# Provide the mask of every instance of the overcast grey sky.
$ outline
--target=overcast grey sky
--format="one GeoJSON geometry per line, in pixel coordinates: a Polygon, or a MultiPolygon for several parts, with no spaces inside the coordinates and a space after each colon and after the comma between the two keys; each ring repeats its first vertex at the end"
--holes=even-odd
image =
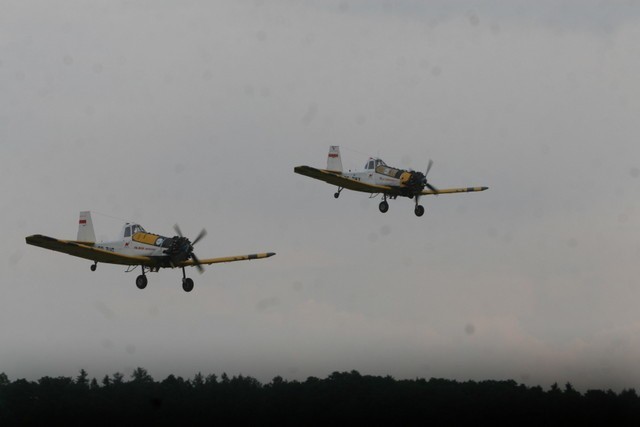
{"type": "MultiPolygon", "coordinates": [[[[275,374],[297,380],[345,369],[404,378],[507,379],[546,386],[570,381],[577,387],[640,387],[640,284],[638,280],[640,192],[640,84],[640,5],[636,2],[564,1],[217,1],[1,1],[0,8],[0,220],[5,230],[0,245],[0,370],[11,378],[74,375],[82,368],[97,377],[143,366],[158,380],[171,373],[191,377],[195,372],[245,374],[268,382],[275,374]],[[24,236],[36,233],[74,239],[81,209],[140,222],[147,230],[168,235],[176,221],[192,237],[204,226],[210,233],[196,248],[200,258],[274,250],[278,255],[270,259],[209,267],[203,276],[192,270],[196,288],[190,295],[181,290],[179,270],[151,274],[144,292],[134,286],[135,273],[125,274],[120,266],[100,265],[93,274],[88,261],[25,245],[24,236]],[[416,218],[409,199],[392,201],[387,215],[377,211],[378,200],[346,191],[335,201],[332,186],[292,173],[295,165],[325,166],[328,145],[341,145],[344,167],[360,168],[368,155],[379,155],[390,165],[423,169],[433,159],[430,181],[438,187],[488,185],[489,192],[424,198],[425,216],[416,218]]],[[[113,238],[121,230],[121,220],[93,213],[98,238],[113,238]]]]}

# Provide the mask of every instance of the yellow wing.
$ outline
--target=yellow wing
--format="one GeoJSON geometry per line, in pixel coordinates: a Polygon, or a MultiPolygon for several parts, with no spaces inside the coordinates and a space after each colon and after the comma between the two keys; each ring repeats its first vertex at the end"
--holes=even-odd
{"type": "MultiPolygon", "coordinates": [[[[240,261],[266,258],[276,255],[272,251],[267,253],[263,253],[244,255],[233,256],[216,258],[204,259],[199,259],[198,264],[205,265],[219,263],[240,261]]],[[[175,266],[179,267],[194,266],[197,264],[192,260],[188,260],[179,263],[175,266]]]]}
{"type": "MultiPolygon", "coordinates": [[[[365,183],[343,176],[338,172],[317,169],[307,166],[299,166],[294,168],[294,172],[302,175],[321,180],[340,187],[356,191],[371,193],[377,193],[396,194],[402,196],[408,196],[413,194],[408,193],[408,189],[402,187],[378,185],[365,183]]],[[[440,189],[436,192],[429,190],[423,190],[419,195],[432,195],[483,191],[488,189],[488,187],[465,187],[463,188],[456,188],[440,189]]]]}
{"type": "Polygon", "coordinates": [[[356,191],[370,193],[394,193],[398,191],[398,189],[390,186],[377,185],[364,183],[360,181],[343,176],[339,173],[326,170],[322,170],[306,166],[299,166],[294,168],[294,172],[302,175],[321,180],[340,187],[356,191]]]}
{"type": "Polygon", "coordinates": [[[93,247],[94,243],[90,242],[83,242],[57,239],[42,235],[33,235],[26,237],[26,243],[32,245],[44,248],[82,258],[102,263],[118,264],[125,265],[136,265],[155,266],[156,264],[152,258],[143,256],[129,256],[116,253],[93,247]]]}
{"type": "Polygon", "coordinates": [[[424,195],[430,195],[449,194],[456,193],[475,192],[484,191],[488,189],[488,187],[465,187],[463,188],[458,188],[440,189],[436,192],[429,190],[424,190],[419,194],[424,195]]]}
{"type": "MultiPolygon", "coordinates": [[[[44,235],[34,235],[26,237],[26,243],[32,245],[68,254],[74,256],[102,263],[118,264],[125,265],[142,265],[150,267],[156,267],[161,266],[158,258],[142,256],[129,256],[116,253],[93,247],[94,243],[55,239],[44,235]]],[[[264,253],[224,257],[199,260],[199,264],[210,264],[267,258],[276,254],[272,252],[264,253]]],[[[186,260],[173,266],[178,267],[194,266],[196,263],[192,260],[186,260]]]]}

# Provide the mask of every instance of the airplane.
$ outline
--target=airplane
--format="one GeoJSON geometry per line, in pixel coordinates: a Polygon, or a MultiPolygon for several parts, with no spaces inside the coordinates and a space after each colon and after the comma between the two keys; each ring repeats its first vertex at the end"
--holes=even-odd
{"type": "Polygon", "coordinates": [[[337,200],[342,190],[347,189],[360,192],[371,193],[373,197],[378,194],[382,194],[382,200],[379,205],[380,212],[386,213],[390,207],[386,199],[395,199],[399,196],[415,200],[414,214],[420,218],[424,213],[424,207],[418,203],[422,195],[434,195],[485,191],[489,187],[472,187],[437,189],[426,180],[433,163],[430,159],[425,173],[418,171],[398,169],[388,166],[381,158],[369,158],[363,171],[350,172],[343,172],[339,146],[330,146],[326,169],[319,169],[308,166],[298,166],[294,168],[294,172],[338,186],[338,191],[333,195],[337,200]]]}
{"type": "Polygon", "coordinates": [[[136,279],[136,286],[140,289],[144,289],[147,285],[146,272],[157,272],[162,268],[181,268],[183,273],[182,284],[184,292],[191,292],[194,287],[194,281],[186,276],[185,267],[195,266],[201,274],[204,270],[203,265],[266,258],[273,256],[273,252],[205,259],[200,259],[193,253],[194,247],[207,233],[204,228],[192,242],[183,235],[178,225],[173,226],[177,235],[172,238],[146,232],[143,227],[135,223],[127,223],[123,226],[119,240],[103,242],[96,242],[92,219],[90,210],[80,212],[77,240],[62,240],[38,234],[26,237],[26,243],[32,245],[95,261],[90,267],[91,271],[95,271],[98,263],[116,264],[129,266],[126,272],[132,271],[139,265],[142,272],[136,279]]]}

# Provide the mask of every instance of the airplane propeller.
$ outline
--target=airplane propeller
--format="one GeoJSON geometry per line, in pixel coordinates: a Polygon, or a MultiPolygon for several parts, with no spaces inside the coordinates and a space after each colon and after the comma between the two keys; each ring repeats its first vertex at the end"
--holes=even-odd
{"type": "Polygon", "coordinates": [[[417,191],[421,191],[424,187],[428,188],[436,194],[438,194],[438,189],[434,186],[429,183],[427,179],[427,176],[431,169],[433,165],[433,161],[430,159],[425,173],[418,171],[411,171],[411,174],[407,184],[408,187],[413,188],[417,191]]]}
{"type": "Polygon", "coordinates": [[[190,243],[189,239],[184,237],[180,228],[177,223],[176,225],[175,223],[174,228],[180,239],[185,241],[188,245],[187,255],[187,259],[192,258],[194,262],[194,266],[198,269],[199,273],[204,273],[204,267],[200,263],[198,258],[193,251],[193,246],[203,238],[207,235],[207,230],[203,228],[196,238],[190,243]]]}
{"type": "Polygon", "coordinates": [[[438,194],[438,192],[437,188],[430,184],[429,184],[427,180],[427,176],[433,164],[433,160],[430,159],[425,173],[424,176],[424,180],[423,182],[425,186],[435,193],[438,194]]]}
{"type": "Polygon", "coordinates": [[[425,178],[427,174],[428,175],[429,172],[433,164],[433,160],[431,159],[430,158],[425,174],[425,178]]]}
{"type": "Polygon", "coordinates": [[[207,231],[203,228],[197,237],[194,239],[193,244],[194,245],[207,235],[207,231]]]}

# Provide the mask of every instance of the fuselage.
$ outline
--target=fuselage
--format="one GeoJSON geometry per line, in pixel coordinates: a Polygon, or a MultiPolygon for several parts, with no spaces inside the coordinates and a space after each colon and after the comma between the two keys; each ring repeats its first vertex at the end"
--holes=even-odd
{"type": "Polygon", "coordinates": [[[342,175],[349,178],[369,184],[405,188],[420,191],[424,188],[424,184],[421,182],[412,183],[412,177],[416,172],[394,168],[387,165],[380,159],[375,159],[371,158],[367,162],[363,171],[350,172],[343,172],[342,175]]]}
{"type": "Polygon", "coordinates": [[[123,228],[120,239],[112,241],[103,241],[94,244],[95,248],[130,256],[144,256],[158,258],[159,262],[165,259],[169,261],[170,254],[174,254],[173,259],[182,258],[181,261],[188,258],[189,243],[185,238],[182,242],[179,237],[167,237],[146,232],[139,224],[126,224],[123,228]],[[181,251],[185,255],[179,256],[181,251]]]}

